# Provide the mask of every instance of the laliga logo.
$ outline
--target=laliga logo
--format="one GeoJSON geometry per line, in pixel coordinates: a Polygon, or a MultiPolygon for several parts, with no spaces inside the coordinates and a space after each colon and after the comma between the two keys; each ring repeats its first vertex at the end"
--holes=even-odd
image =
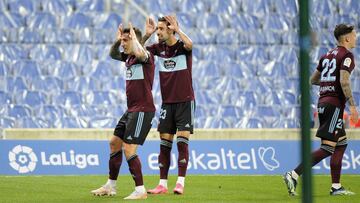
{"type": "Polygon", "coordinates": [[[17,145],[11,151],[10,150],[8,155],[10,163],[9,163],[11,167],[20,173],[28,173],[34,171],[36,164],[38,160],[35,154],[32,149],[32,148],[25,146],[17,145]]]}
{"type": "Polygon", "coordinates": [[[260,159],[265,167],[267,169],[271,171],[272,171],[279,167],[279,163],[275,158],[275,151],[273,147],[269,147],[265,148],[264,147],[260,147],[258,150],[258,155],[260,159]]]}

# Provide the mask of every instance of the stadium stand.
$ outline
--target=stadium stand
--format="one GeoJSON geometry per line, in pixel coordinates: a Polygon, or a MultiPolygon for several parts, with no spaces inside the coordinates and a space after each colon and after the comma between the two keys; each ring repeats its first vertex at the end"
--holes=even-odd
{"type": "MultiPolygon", "coordinates": [[[[124,65],[112,60],[108,56],[108,51],[115,37],[118,24],[122,23],[126,1],[110,0],[40,0],[5,0],[0,2],[0,90],[0,123],[2,128],[112,128],[119,117],[126,109],[125,83],[123,69],[124,65]]],[[[146,1],[134,0],[138,5],[155,17],[176,12],[180,24],[190,36],[195,44],[193,50],[193,81],[196,97],[196,128],[299,128],[299,114],[298,19],[298,5],[296,0],[206,0],[202,1],[184,0],[152,0],[146,1]]],[[[331,31],[336,23],[342,22],[355,24],[360,29],[359,12],[360,7],[357,0],[336,1],[332,0],[316,3],[321,0],[312,0],[312,17],[310,23],[316,37],[316,43],[311,52],[311,69],[315,68],[318,58],[328,50],[335,42],[331,31]]],[[[355,99],[360,104],[360,73],[357,69],[352,77],[355,99]]],[[[145,19],[133,9],[128,10],[135,26],[143,28],[145,19]]],[[[161,100],[157,74],[154,86],[154,99],[158,108],[161,100]]],[[[312,89],[312,105],[316,104],[318,90],[312,89]]],[[[360,61],[359,55],[360,49],[355,50],[356,61],[360,61]]],[[[154,128],[158,118],[154,118],[154,128]]]]}

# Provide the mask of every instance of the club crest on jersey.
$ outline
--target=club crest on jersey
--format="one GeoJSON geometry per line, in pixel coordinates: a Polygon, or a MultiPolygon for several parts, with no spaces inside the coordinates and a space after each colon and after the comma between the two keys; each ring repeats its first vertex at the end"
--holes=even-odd
{"type": "Polygon", "coordinates": [[[346,58],[344,61],[344,66],[350,67],[352,61],[351,58],[346,58]]]}
{"type": "Polygon", "coordinates": [[[176,66],[176,62],[172,60],[164,60],[164,67],[169,70],[171,70],[175,68],[176,66]]]}
{"type": "Polygon", "coordinates": [[[127,78],[131,78],[133,74],[132,70],[130,69],[132,68],[127,68],[126,72],[126,76],[127,78]]]}

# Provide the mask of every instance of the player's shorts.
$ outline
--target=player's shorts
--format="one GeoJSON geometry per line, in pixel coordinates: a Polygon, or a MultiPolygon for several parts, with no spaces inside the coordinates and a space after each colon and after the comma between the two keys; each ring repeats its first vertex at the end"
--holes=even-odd
{"type": "Polygon", "coordinates": [[[318,112],[320,125],[317,131],[316,136],[323,139],[331,141],[337,142],[339,137],[345,136],[346,134],[344,127],[343,120],[343,113],[344,109],[335,106],[330,104],[324,103],[320,104],[318,104],[318,112]]]}
{"type": "Polygon", "coordinates": [[[194,119],[195,105],[195,101],[188,101],[186,102],[166,104],[164,102],[161,107],[159,120],[158,131],[161,133],[176,134],[177,131],[190,131],[191,134],[193,134],[194,119]]]}
{"type": "Polygon", "coordinates": [[[125,143],[143,145],[152,125],[152,120],[154,116],[155,112],[130,112],[126,111],[122,117],[120,119],[114,131],[114,135],[122,139],[125,143]]]}

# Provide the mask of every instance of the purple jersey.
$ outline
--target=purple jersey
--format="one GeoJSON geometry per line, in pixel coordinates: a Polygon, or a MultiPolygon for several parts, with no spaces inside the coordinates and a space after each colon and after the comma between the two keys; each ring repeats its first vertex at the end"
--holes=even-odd
{"type": "Polygon", "coordinates": [[[134,55],[128,55],[125,62],[126,68],[126,90],[127,100],[128,112],[155,112],[155,107],[153,101],[152,91],[152,87],[154,78],[154,71],[155,67],[154,62],[154,56],[151,54],[149,54],[149,57],[146,62],[139,62],[134,55]]]}
{"type": "Polygon", "coordinates": [[[153,55],[157,55],[160,61],[160,65],[159,70],[161,91],[163,103],[178,103],[183,102],[190,101],[194,100],[194,93],[192,83],[192,51],[189,51],[184,48],[184,43],[179,40],[173,46],[169,46],[164,42],[152,45],[147,47],[147,48],[153,55]]]}
{"type": "Polygon", "coordinates": [[[343,108],[345,107],[346,99],[342,90],[340,82],[340,70],[345,70],[350,73],[354,70],[355,64],[353,54],[344,47],[339,46],[331,50],[321,57],[318,64],[317,69],[321,74],[320,83],[320,94],[319,103],[329,103],[336,106],[343,108]]]}

